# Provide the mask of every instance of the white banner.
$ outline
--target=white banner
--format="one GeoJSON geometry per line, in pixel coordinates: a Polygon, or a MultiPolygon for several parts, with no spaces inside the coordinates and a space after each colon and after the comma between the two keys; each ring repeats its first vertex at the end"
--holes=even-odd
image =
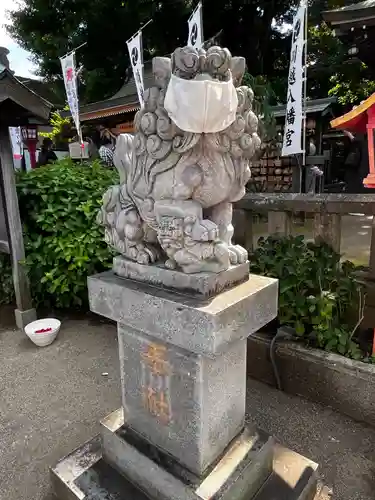
{"type": "Polygon", "coordinates": [[[133,74],[136,85],[139,101],[142,107],[144,104],[144,93],[143,70],[143,61],[142,38],[142,31],[140,31],[129,40],[127,42],[128,49],[133,72],[133,74]]]}
{"type": "Polygon", "coordinates": [[[79,115],[79,106],[77,86],[77,76],[75,62],[75,51],[67,55],[60,59],[61,63],[64,81],[67,97],[68,104],[71,112],[72,117],[81,141],[82,143],[79,115]]]}
{"type": "Polygon", "coordinates": [[[20,127],[9,127],[9,131],[11,143],[13,154],[13,158],[17,160],[18,160],[22,159],[22,146],[21,131],[20,127]]]}
{"type": "Polygon", "coordinates": [[[188,21],[189,31],[188,46],[198,49],[203,47],[204,40],[203,35],[203,14],[202,3],[200,2],[197,7],[188,21]]]}
{"type": "Polygon", "coordinates": [[[303,115],[303,73],[304,75],[303,61],[305,42],[305,29],[306,11],[307,7],[304,1],[302,2],[294,19],[293,27],[292,44],[289,73],[288,84],[287,102],[282,156],[285,156],[302,153],[302,137],[303,115]]]}

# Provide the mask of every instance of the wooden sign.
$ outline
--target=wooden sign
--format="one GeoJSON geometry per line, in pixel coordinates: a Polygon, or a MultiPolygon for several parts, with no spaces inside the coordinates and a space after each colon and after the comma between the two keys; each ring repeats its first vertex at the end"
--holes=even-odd
{"type": "Polygon", "coordinates": [[[78,142],[73,142],[69,144],[69,149],[70,157],[73,159],[89,159],[89,144],[86,142],[83,143],[84,148],[82,148],[80,143],[78,142]]]}
{"type": "Polygon", "coordinates": [[[134,131],[134,125],[133,121],[129,122],[128,122],[117,125],[113,130],[117,132],[114,132],[118,134],[129,133],[133,133],[134,131]]]}

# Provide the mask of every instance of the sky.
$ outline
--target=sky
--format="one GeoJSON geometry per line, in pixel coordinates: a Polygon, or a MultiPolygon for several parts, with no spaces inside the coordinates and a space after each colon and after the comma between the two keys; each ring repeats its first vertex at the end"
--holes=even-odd
{"type": "Polygon", "coordinates": [[[10,23],[6,13],[9,10],[16,10],[19,3],[17,0],[0,0],[0,46],[8,48],[10,52],[8,56],[10,63],[10,68],[17,76],[30,77],[34,77],[35,65],[30,60],[30,54],[18,46],[7,33],[5,25],[10,23]]]}

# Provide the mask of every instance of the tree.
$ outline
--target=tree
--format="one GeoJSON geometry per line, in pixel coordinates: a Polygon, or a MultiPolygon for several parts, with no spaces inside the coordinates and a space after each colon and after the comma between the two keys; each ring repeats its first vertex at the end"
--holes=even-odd
{"type": "Polygon", "coordinates": [[[262,140],[263,146],[266,146],[276,139],[277,133],[276,121],[272,112],[270,104],[275,100],[275,94],[272,86],[270,82],[260,75],[255,77],[245,72],[243,83],[251,87],[254,92],[254,99],[253,108],[257,116],[261,118],[259,122],[259,134],[262,140]]]}
{"type": "MultiPolygon", "coordinates": [[[[59,58],[67,52],[85,42],[88,42],[77,54],[78,61],[84,65],[83,78],[85,82],[80,92],[84,101],[95,101],[109,96],[118,90],[125,78],[128,61],[126,41],[134,32],[139,27],[151,18],[158,24],[158,3],[148,0],[129,1],[113,0],[55,0],[52,9],[49,0],[27,0],[20,10],[11,12],[12,25],[9,29],[11,34],[21,46],[30,51],[39,67],[39,75],[62,85],[61,68],[59,58]]],[[[164,38],[176,39],[177,32],[176,28],[180,23],[187,10],[184,0],[173,0],[162,4],[170,4],[171,14],[175,20],[165,29],[158,42],[161,50],[165,50],[164,38]]],[[[148,52],[150,29],[145,30],[146,59],[148,52]]]]}
{"type": "Polygon", "coordinates": [[[50,139],[54,142],[57,147],[61,147],[68,143],[69,139],[73,134],[73,128],[72,119],[69,117],[62,117],[59,111],[55,111],[51,113],[50,124],[52,127],[52,132],[40,132],[41,137],[46,137],[50,139]]]}
{"type": "MultiPolygon", "coordinates": [[[[11,13],[12,24],[9,31],[22,47],[30,51],[39,67],[40,76],[55,83],[64,94],[59,57],[80,44],[88,42],[77,54],[78,62],[84,65],[83,82],[80,86],[80,99],[85,103],[104,99],[114,94],[130,74],[126,41],[136,30],[150,19],[154,21],[143,31],[144,57],[146,61],[157,55],[169,54],[178,46],[185,45],[187,37],[187,20],[196,4],[196,0],[111,0],[55,0],[51,9],[49,0],[25,0],[19,10],[11,13]]],[[[270,103],[285,102],[290,52],[290,26],[300,0],[204,0],[204,32],[206,40],[220,32],[217,42],[230,48],[233,54],[246,57],[250,75],[262,78],[272,86],[270,103]]],[[[367,68],[360,61],[348,63],[347,49],[323,21],[322,11],[351,4],[354,0],[310,0],[309,11],[308,71],[309,97],[314,98],[336,95],[343,104],[360,101],[374,90],[374,84],[367,68]]]]}
{"type": "Polygon", "coordinates": [[[357,69],[354,69],[353,76],[348,77],[348,75],[336,74],[331,77],[332,88],[330,89],[329,94],[330,95],[338,97],[339,103],[346,107],[350,108],[354,105],[357,105],[375,92],[375,81],[369,73],[367,66],[364,64],[359,63],[359,67],[357,64],[357,69]]]}
{"type": "Polygon", "coordinates": [[[308,43],[309,63],[308,76],[309,88],[308,95],[313,98],[324,97],[328,95],[336,96],[340,104],[346,107],[350,107],[365,99],[375,91],[375,82],[372,75],[367,66],[357,59],[351,59],[348,55],[348,49],[335,35],[322,18],[322,11],[343,7],[355,3],[354,0],[313,0],[309,12],[309,34],[308,43]]]}
{"type": "MultiPolygon", "coordinates": [[[[39,67],[39,75],[62,86],[59,57],[80,44],[88,42],[77,54],[78,61],[84,65],[83,84],[80,90],[81,99],[86,102],[100,100],[111,95],[119,89],[128,73],[129,64],[126,41],[137,29],[150,19],[154,21],[144,31],[144,43],[145,61],[153,56],[171,53],[176,46],[185,45],[187,37],[187,20],[195,5],[192,0],[165,0],[158,2],[151,0],[54,0],[52,9],[49,0],[26,0],[18,10],[10,13],[12,24],[9,31],[22,47],[30,51],[39,67]]],[[[276,28],[291,20],[292,10],[298,0],[204,0],[204,21],[205,37],[209,38],[222,30],[220,43],[229,47],[235,55],[242,55],[247,58],[249,70],[253,75],[262,75],[276,79],[284,76],[288,60],[288,37],[276,28]]]]}

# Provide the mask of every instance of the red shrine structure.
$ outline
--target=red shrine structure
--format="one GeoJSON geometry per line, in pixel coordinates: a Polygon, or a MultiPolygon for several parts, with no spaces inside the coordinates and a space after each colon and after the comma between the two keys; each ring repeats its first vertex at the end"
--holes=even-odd
{"type": "Polygon", "coordinates": [[[364,179],[363,183],[366,188],[375,188],[375,151],[374,142],[375,138],[374,134],[375,126],[375,93],[366,100],[361,103],[361,104],[342,116],[331,121],[332,128],[342,130],[346,130],[354,134],[358,133],[363,134],[367,133],[369,160],[369,173],[366,179],[364,179]]]}
{"type": "MultiPolygon", "coordinates": [[[[364,62],[368,66],[369,77],[374,78],[375,74],[374,50],[375,38],[375,0],[364,0],[329,11],[322,12],[323,18],[334,31],[336,35],[348,49],[348,64],[355,60],[364,62]]],[[[344,115],[332,121],[331,126],[336,129],[343,130],[347,130],[353,133],[359,133],[363,134],[367,132],[369,157],[369,174],[363,183],[366,188],[375,188],[374,141],[375,117],[375,93],[368,99],[352,110],[344,115]]]]}

